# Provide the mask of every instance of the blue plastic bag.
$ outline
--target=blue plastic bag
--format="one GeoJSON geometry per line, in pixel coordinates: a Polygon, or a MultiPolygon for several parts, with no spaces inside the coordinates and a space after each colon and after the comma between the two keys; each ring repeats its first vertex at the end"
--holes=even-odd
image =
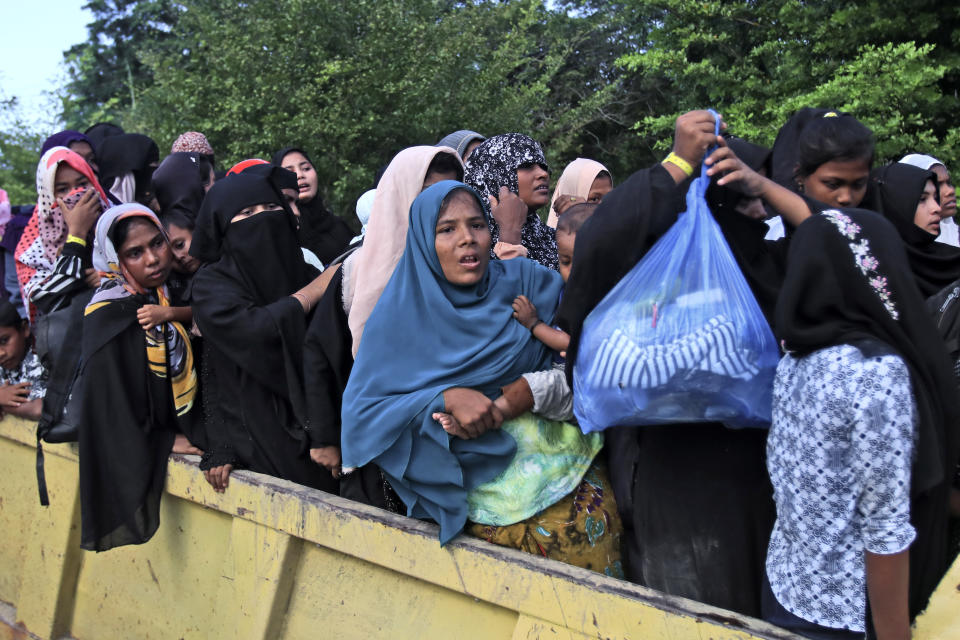
{"type": "Polygon", "coordinates": [[[779,356],[775,339],[704,198],[710,179],[704,172],[692,182],[686,197],[687,211],[614,288],[589,315],[584,323],[574,376],[574,412],[584,433],[611,427],[700,422],[721,422],[730,427],[769,427],[771,416],[773,379],[779,356]]]}

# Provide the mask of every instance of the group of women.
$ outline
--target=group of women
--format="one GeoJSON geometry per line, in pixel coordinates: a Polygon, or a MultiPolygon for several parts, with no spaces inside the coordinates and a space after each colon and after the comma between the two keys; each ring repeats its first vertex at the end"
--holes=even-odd
{"type": "Polygon", "coordinates": [[[435,145],[400,150],[357,206],[367,217],[361,238],[323,205],[315,167],[302,147],[281,148],[270,161],[247,159],[216,180],[213,151],[199,133],[184,133],[158,167],[156,145],[117,131],[62,132],[49,139],[37,171],[38,207],[17,249],[17,274],[32,317],[83,303],[80,446],[83,548],[98,550],[147,541],[157,529],[166,460],[171,451],[202,454],[200,466],[215,491],[226,491],[235,468],[267,474],[437,523],[443,545],[462,532],[768,620],[812,637],[902,637],[950,563],[948,528],[960,449],[954,366],[924,301],[960,279],[960,249],[938,241],[942,221],[956,213],[955,193],[944,164],[919,154],[875,170],[872,134],[851,115],[806,108],[787,121],[771,151],[715,130],[714,116],[701,110],[678,117],[673,151],[664,162],[639,170],[614,188],[613,175],[599,162],[579,158],[565,169],[551,195],[549,167],[540,144],[526,135],[455,132],[435,145]],[[707,201],[784,352],[774,388],[772,429],[731,430],[719,423],[634,427],[611,425],[601,434],[584,435],[572,422],[538,413],[543,401],[528,375],[557,365],[572,378],[584,319],[680,217],[690,178],[702,160],[711,181],[707,201]],[[539,339],[541,324],[558,325],[566,347],[560,355],[539,339]],[[783,218],[786,236],[768,240],[770,214],[783,218]],[[533,320],[521,325],[521,296],[533,309],[533,320]]]}

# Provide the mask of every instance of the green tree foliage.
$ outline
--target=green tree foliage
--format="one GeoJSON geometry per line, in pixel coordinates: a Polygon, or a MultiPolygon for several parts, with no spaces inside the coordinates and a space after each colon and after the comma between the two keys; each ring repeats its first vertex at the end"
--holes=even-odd
{"type": "Polygon", "coordinates": [[[168,38],[179,14],[178,4],[172,0],[89,0],[83,7],[93,14],[93,20],[87,27],[89,39],[63,52],[69,80],[62,97],[64,118],[68,127],[82,130],[94,122],[115,120],[136,104],[137,93],[152,82],[150,69],[141,62],[142,58],[147,52],[160,45],[168,38]]]}
{"type": "Polygon", "coordinates": [[[605,163],[619,179],[661,157],[671,143],[675,116],[692,108],[714,107],[724,114],[733,132],[763,144],[772,142],[780,125],[800,106],[826,106],[853,113],[876,132],[881,161],[908,151],[932,152],[960,167],[960,98],[960,6],[929,0],[723,0],[563,0],[547,3],[537,0],[352,0],[89,0],[95,17],[88,41],[67,53],[73,80],[64,103],[65,121],[79,126],[116,116],[127,129],[150,133],[164,150],[182,130],[199,130],[208,135],[223,165],[251,156],[265,157],[287,143],[304,145],[314,156],[328,200],[341,212],[351,211],[353,199],[371,185],[372,175],[400,149],[413,144],[431,144],[450,131],[467,127],[488,134],[523,131],[542,141],[555,176],[575,156],[593,157],[605,163]]]}
{"type": "MultiPolygon", "coordinates": [[[[237,5],[233,0],[188,0],[167,47],[142,56],[154,79],[123,119],[127,127],[152,133],[163,147],[185,129],[203,130],[224,162],[254,156],[269,157],[270,152],[288,144],[303,144],[312,154],[335,210],[349,210],[351,201],[371,185],[374,172],[402,148],[414,144],[431,144],[450,131],[468,127],[488,134],[506,131],[524,131],[545,142],[552,165],[561,167],[592,141],[599,150],[605,141],[599,134],[612,120],[607,111],[618,89],[613,62],[624,50],[612,45],[591,20],[548,9],[540,1],[486,2],[338,0],[326,2],[278,0],[237,5]],[[598,58],[593,42],[600,42],[607,52],[598,58]]],[[[619,135],[630,121],[621,111],[617,125],[619,135]]]]}
{"type": "Polygon", "coordinates": [[[878,143],[878,157],[886,161],[913,150],[934,152],[956,167],[960,154],[951,144],[960,134],[956,121],[960,60],[954,46],[960,36],[960,8],[930,0],[887,0],[811,2],[804,0],[760,0],[710,1],[670,0],[649,2],[641,0],[628,3],[635,9],[656,17],[644,47],[621,58],[620,62],[630,74],[663,77],[671,87],[658,113],[639,119],[637,128],[641,135],[659,141],[659,149],[667,149],[675,116],[689,109],[712,107],[722,112],[734,132],[759,142],[771,143],[779,127],[795,109],[805,106],[822,106],[850,112],[874,130],[878,143]]]}
{"type": "Polygon", "coordinates": [[[44,138],[25,122],[20,106],[16,98],[0,95],[0,187],[7,191],[10,202],[14,205],[33,204],[37,199],[35,184],[35,179],[40,149],[44,138]]]}

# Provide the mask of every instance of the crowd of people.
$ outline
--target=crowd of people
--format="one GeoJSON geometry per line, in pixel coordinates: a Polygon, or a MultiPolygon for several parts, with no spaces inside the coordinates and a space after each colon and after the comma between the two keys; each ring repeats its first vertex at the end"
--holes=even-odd
{"type": "Polygon", "coordinates": [[[463,533],[767,620],[811,638],[904,638],[956,553],[956,520],[960,513],[960,414],[956,344],[937,321],[956,294],[942,297],[960,278],[955,192],[947,167],[924,149],[904,149],[902,161],[875,168],[873,134],[852,115],[806,107],[785,122],[771,150],[717,130],[710,111],[693,111],[677,118],[673,150],[664,160],[619,181],[597,160],[578,158],[563,170],[551,193],[551,170],[540,143],[521,132],[486,136],[466,130],[396,153],[356,204],[357,225],[327,210],[307,148],[289,145],[266,159],[250,158],[223,172],[202,133],[184,132],[162,160],[155,141],[108,124],[57,133],[44,142],[37,170],[37,205],[0,208],[7,300],[0,304],[0,409],[11,414],[41,420],[47,387],[78,401],[82,548],[99,551],[148,541],[159,526],[159,506],[170,453],[195,454],[213,491],[229,491],[231,472],[243,468],[439,524],[440,545],[463,533]],[[711,182],[705,199],[783,352],[774,381],[770,429],[731,429],[718,422],[635,427],[612,424],[586,435],[577,425],[572,384],[584,322],[595,307],[673,225],[683,223],[686,191],[702,165],[711,182]],[[38,322],[76,309],[77,376],[56,375],[59,358],[38,359],[30,333],[38,322]]]}

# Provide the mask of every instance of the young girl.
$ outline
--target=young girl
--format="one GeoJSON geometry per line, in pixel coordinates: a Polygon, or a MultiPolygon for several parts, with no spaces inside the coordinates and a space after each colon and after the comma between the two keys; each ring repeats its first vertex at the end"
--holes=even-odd
{"type": "Polygon", "coordinates": [[[551,201],[551,206],[546,223],[549,227],[556,228],[559,216],[570,207],[576,204],[585,202],[598,203],[613,187],[612,177],[608,169],[602,164],[594,160],[583,158],[578,158],[566,166],[555,187],[551,201]]]}
{"type": "Polygon", "coordinates": [[[15,252],[17,274],[23,296],[27,302],[31,320],[40,312],[49,312],[61,308],[80,292],[98,286],[99,278],[90,260],[93,228],[100,213],[107,205],[107,195],[98,182],[95,173],[79,154],[64,147],[53,147],[45,153],[38,164],[37,177],[38,204],[20,239],[15,252]],[[80,191],[84,194],[72,205],[65,202],[65,198],[80,191]]]}
{"type": "Polygon", "coordinates": [[[101,551],[125,544],[140,544],[150,539],[159,524],[159,503],[164,484],[167,458],[171,452],[199,453],[181,434],[195,432],[198,414],[194,406],[198,383],[187,329],[177,321],[161,322],[146,331],[138,322],[137,310],[145,304],[169,306],[169,294],[164,284],[172,267],[172,253],[158,218],[142,204],[128,204],[110,208],[97,223],[94,262],[103,279],[85,311],[82,348],[80,446],[80,481],[82,518],[81,547],[101,551]]]}
{"type": "Polygon", "coordinates": [[[295,147],[287,147],[275,153],[272,159],[274,164],[296,174],[299,194],[298,203],[300,214],[300,225],[299,234],[302,246],[315,254],[324,265],[329,264],[346,250],[354,234],[348,224],[340,218],[327,210],[319,191],[319,179],[314,165],[303,149],[295,147]]]}
{"type": "MultiPolygon", "coordinates": [[[[874,139],[871,131],[851,115],[823,109],[803,108],[793,115],[778,133],[771,155],[771,178],[776,182],[818,203],[832,207],[858,207],[865,198],[874,154],[874,139]]],[[[773,241],[785,235],[781,218],[771,218],[768,222],[771,228],[766,238],[773,241]]]]}
{"type": "Polygon", "coordinates": [[[946,524],[949,481],[957,459],[955,383],[940,340],[911,277],[900,239],[891,225],[874,212],[828,210],[800,224],[791,243],[786,276],[776,310],[777,328],[787,353],[778,368],[774,392],[773,424],[769,433],[767,466],[775,493],[777,519],[768,550],[763,614],[772,623],[814,638],[859,638],[871,623],[880,638],[908,638],[910,619],[921,610],[946,568],[946,524]]]}
{"type": "Polygon", "coordinates": [[[913,273],[921,293],[926,297],[932,296],[960,278],[960,248],[936,242],[940,232],[941,210],[936,183],[936,173],[903,163],[894,163],[875,170],[871,177],[874,201],[871,207],[892,222],[904,243],[910,268],[913,273]]]}
{"type": "Polygon", "coordinates": [[[32,347],[32,338],[28,321],[21,318],[15,307],[6,299],[0,302],[0,386],[0,411],[37,421],[41,416],[42,400],[45,395],[48,375],[32,347]]]}

